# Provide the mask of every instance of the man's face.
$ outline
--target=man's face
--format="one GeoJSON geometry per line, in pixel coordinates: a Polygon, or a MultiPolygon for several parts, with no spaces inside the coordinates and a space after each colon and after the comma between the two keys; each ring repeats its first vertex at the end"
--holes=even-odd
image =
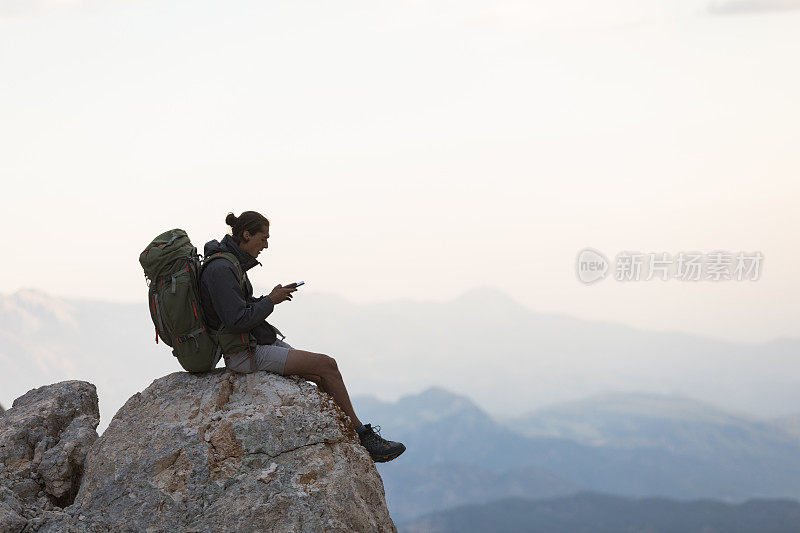
{"type": "Polygon", "coordinates": [[[242,250],[248,253],[255,258],[257,258],[261,251],[268,248],[269,230],[268,228],[264,227],[264,231],[253,234],[246,230],[243,234],[243,240],[240,246],[242,250]]]}

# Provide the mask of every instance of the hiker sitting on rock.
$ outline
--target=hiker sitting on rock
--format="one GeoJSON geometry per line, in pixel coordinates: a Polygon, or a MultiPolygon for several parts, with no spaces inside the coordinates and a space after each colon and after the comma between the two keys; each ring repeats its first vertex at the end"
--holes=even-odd
{"type": "Polygon", "coordinates": [[[200,297],[203,310],[209,328],[220,332],[220,343],[226,367],[233,371],[245,373],[264,370],[283,375],[297,375],[316,384],[321,391],[327,392],[350,419],[363,445],[376,462],[391,461],[406,450],[402,443],[384,440],[370,424],[362,425],[354,411],[341,375],[334,358],[324,354],[295,349],[276,337],[280,332],[265,320],[277,304],[291,299],[297,288],[295,283],[285,286],[277,285],[268,296],[253,298],[253,289],[246,272],[258,263],[256,259],[260,252],[268,247],[269,231],[269,219],[254,211],[245,211],[238,218],[230,212],[224,221],[232,228],[232,235],[226,235],[221,242],[213,240],[205,244],[205,263],[200,276],[200,297]]]}

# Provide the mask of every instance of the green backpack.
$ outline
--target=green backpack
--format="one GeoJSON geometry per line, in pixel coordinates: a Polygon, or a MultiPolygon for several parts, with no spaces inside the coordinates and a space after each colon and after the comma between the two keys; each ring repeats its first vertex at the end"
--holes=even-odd
{"type": "Polygon", "coordinates": [[[155,327],[156,343],[160,337],[164,343],[173,348],[173,354],[184,369],[190,372],[201,372],[213,370],[223,353],[230,354],[255,348],[256,340],[252,334],[235,334],[207,329],[200,302],[199,278],[203,268],[213,259],[220,257],[227,259],[234,264],[239,275],[240,286],[244,284],[244,275],[238,260],[233,254],[221,252],[202,260],[185,231],[180,229],[172,229],[156,237],[140,255],[139,259],[149,286],[148,298],[151,317],[155,327]]]}

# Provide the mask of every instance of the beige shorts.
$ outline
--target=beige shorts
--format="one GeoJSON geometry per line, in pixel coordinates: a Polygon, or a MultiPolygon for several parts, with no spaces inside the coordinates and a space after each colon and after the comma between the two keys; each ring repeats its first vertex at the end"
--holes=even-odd
{"type": "Polygon", "coordinates": [[[224,359],[226,367],[233,371],[241,373],[249,373],[253,371],[264,370],[283,375],[288,354],[288,352],[293,347],[281,340],[276,340],[276,342],[270,345],[257,345],[256,349],[252,350],[253,361],[251,368],[250,351],[245,351],[232,355],[224,355],[224,359]]]}

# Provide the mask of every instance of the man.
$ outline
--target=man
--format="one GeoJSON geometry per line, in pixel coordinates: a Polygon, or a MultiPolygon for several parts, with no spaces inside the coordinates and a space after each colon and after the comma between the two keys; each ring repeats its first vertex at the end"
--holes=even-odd
{"type": "Polygon", "coordinates": [[[331,395],[336,403],[349,418],[363,445],[376,463],[390,461],[406,451],[402,443],[385,440],[381,437],[377,427],[362,424],[355,413],[335,359],[325,354],[295,349],[277,338],[278,331],[265,320],[278,304],[292,299],[297,284],[277,285],[267,297],[254,298],[252,285],[247,277],[247,270],[260,263],[256,259],[261,251],[268,248],[269,220],[255,211],[247,211],[236,217],[230,212],[225,220],[232,229],[231,235],[226,235],[221,242],[213,240],[206,243],[204,253],[206,261],[215,254],[232,254],[240,265],[243,273],[244,289],[239,282],[239,273],[234,263],[221,257],[211,261],[203,268],[200,279],[201,303],[209,329],[224,332],[226,341],[221,343],[226,366],[233,371],[246,372],[265,370],[284,375],[297,375],[315,383],[322,391],[331,395]],[[251,348],[247,339],[248,334],[256,338],[256,349],[251,348]]]}

